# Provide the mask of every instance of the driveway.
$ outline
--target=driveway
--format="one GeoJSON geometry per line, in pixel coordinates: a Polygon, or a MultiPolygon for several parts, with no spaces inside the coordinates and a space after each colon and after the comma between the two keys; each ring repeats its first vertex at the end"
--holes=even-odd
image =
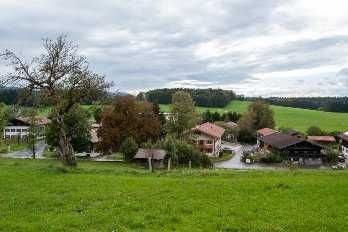
{"type": "Polygon", "coordinates": [[[253,147],[254,146],[235,143],[236,144],[226,142],[222,142],[222,147],[223,149],[232,150],[235,154],[231,159],[227,161],[219,162],[215,163],[215,167],[218,168],[240,169],[273,169],[276,167],[267,166],[256,164],[246,164],[244,163],[240,160],[243,153],[243,151],[247,151],[252,149],[253,147]]]}
{"type": "MultiPolygon", "coordinates": [[[[32,158],[32,151],[29,149],[25,150],[23,150],[9,153],[1,155],[1,157],[14,158],[32,158]]],[[[36,158],[41,159],[46,157],[43,157],[43,154],[47,145],[47,144],[43,142],[40,142],[36,144],[36,158]]]]}

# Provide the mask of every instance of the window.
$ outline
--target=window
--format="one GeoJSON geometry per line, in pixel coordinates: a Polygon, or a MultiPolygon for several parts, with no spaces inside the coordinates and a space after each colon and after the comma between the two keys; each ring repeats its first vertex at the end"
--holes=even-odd
{"type": "Polygon", "coordinates": [[[22,132],[27,132],[27,129],[22,129],[22,132]]]}
{"type": "Polygon", "coordinates": [[[213,144],[213,141],[212,140],[208,140],[207,139],[206,144],[213,144]]]}
{"type": "Polygon", "coordinates": [[[11,132],[15,132],[16,130],[15,129],[11,129],[11,132]]]}
{"type": "Polygon", "coordinates": [[[10,132],[10,129],[5,129],[5,132],[10,132]]]}
{"type": "Polygon", "coordinates": [[[16,129],[16,132],[21,132],[21,129],[16,129]]]}
{"type": "Polygon", "coordinates": [[[204,140],[199,140],[199,144],[202,145],[204,144],[204,140]]]}

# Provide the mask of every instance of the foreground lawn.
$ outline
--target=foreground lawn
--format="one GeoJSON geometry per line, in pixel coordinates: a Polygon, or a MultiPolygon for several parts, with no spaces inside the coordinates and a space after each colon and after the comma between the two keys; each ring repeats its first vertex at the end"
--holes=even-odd
{"type": "Polygon", "coordinates": [[[68,171],[60,166],[59,162],[51,160],[43,161],[0,159],[0,231],[343,231],[348,227],[347,215],[348,209],[348,171],[266,171],[180,170],[169,173],[163,172],[149,173],[144,169],[113,163],[80,162],[78,170],[68,171]]]}
{"type": "MultiPolygon", "coordinates": [[[[279,127],[286,127],[295,129],[304,132],[311,126],[318,126],[322,129],[328,131],[348,131],[348,113],[341,113],[327,112],[295,108],[278,106],[272,106],[270,107],[274,110],[276,125],[279,127]]],[[[235,100],[237,101],[233,101],[223,108],[217,108],[197,107],[200,112],[203,112],[209,109],[210,111],[214,112],[216,111],[222,113],[228,111],[233,111],[241,113],[245,113],[250,102],[246,101],[239,101],[235,100]]],[[[167,113],[170,109],[170,105],[161,105],[161,109],[167,113]]]]}

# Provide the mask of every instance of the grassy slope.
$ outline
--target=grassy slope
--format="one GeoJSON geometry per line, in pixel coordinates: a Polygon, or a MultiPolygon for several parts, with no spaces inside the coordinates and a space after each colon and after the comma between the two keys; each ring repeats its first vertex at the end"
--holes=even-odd
{"type": "MultiPolygon", "coordinates": [[[[296,129],[302,131],[306,131],[308,127],[313,125],[318,126],[323,129],[329,131],[348,131],[348,113],[343,113],[325,112],[319,111],[277,106],[271,106],[274,111],[276,123],[278,127],[288,127],[296,129]]],[[[208,109],[212,111],[224,112],[227,111],[233,111],[242,113],[246,111],[248,106],[251,102],[241,101],[233,101],[224,108],[214,108],[198,107],[199,111],[204,111],[208,109]]],[[[161,109],[165,111],[169,111],[169,105],[161,105],[161,109]]]]}
{"type": "Polygon", "coordinates": [[[168,174],[164,172],[149,174],[145,170],[128,167],[120,164],[81,162],[78,171],[64,172],[57,161],[0,159],[0,231],[171,231],[175,230],[180,231],[345,231],[348,225],[347,215],[348,209],[347,199],[348,191],[348,172],[344,171],[245,171],[181,170],[168,174]]]}

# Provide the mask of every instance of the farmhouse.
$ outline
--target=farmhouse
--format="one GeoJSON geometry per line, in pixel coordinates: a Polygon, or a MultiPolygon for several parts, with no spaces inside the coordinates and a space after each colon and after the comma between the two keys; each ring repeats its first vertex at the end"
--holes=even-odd
{"type": "Polygon", "coordinates": [[[29,131],[29,127],[34,123],[35,127],[36,125],[38,129],[37,139],[41,139],[45,137],[45,130],[46,126],[50,123],[49,119],[45,117],[35,117],[33,121],[30,117],[16,117],[18,118],[10,119],[7,124],[4,128],[3,134],[3,138],[9,138],[7,139],[16,138],[24,139],[28,137],[29,131]]]}
{"type": "Polygon", "coordinates": [[[348,156],[348,132],[346,132],[339,135],[339,136],[341,144],[341,148],[342,152],[345,156],[348,156]]]}
{"type": "Polygon", "coordinates": [[[190,139],[200,150],[208,155],[213,156],[218,156],[220,151],[221,151],[221,145],[222,137],[224,133],[225,129],[214,124],[209,122],[206,122],[191,129],[190,132],[190,139]]]}
{"type": "Polygon", "coordinates": [[[280,133],[274,133],[260,138],[260,147],[268,149],[274,149],[278,151],[287,156],[287,158],[305,163],[306,160],[321,159],[322,161],[323,155],[320,151],[324,148],[319,145],[298,137],[286,134],[280,133]]]}
{"type": "Polygon", "coordinates": [[[140,162],[145,163],[147,162],[149,158],[151,158],[153,167],[162,168],[164,167],[164,160],[166,155],[166,151],[161,149],[147,149],[139,148],[134,158],[134,159],[140,162]]]}
{"type": "Polygon", "coordinates": [[[336,140],[334,136],[308,136],[307,139],[308,141],[322,145],[328,145],[336,143],[336,140]]]}

